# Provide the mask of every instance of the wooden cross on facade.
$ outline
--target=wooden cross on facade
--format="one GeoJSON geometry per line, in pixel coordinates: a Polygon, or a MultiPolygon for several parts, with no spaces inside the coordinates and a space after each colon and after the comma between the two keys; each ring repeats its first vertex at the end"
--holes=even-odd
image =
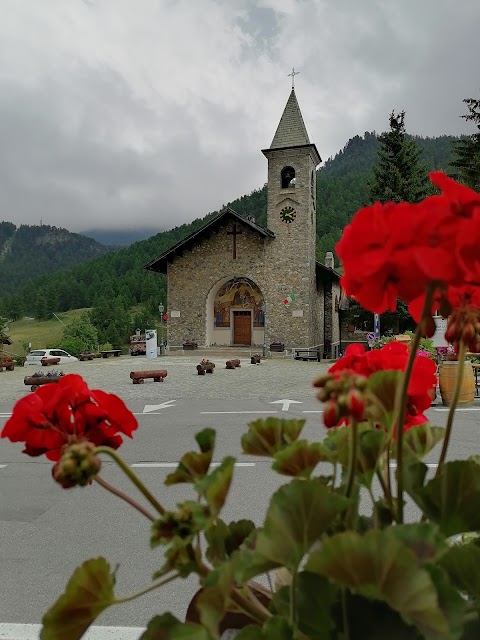
{"type": "Polygon", "coordinates": [[[232,231],[227,231],[227,235],[232,235],[233,237],[233,258],[235,261],[237,256],[236,251],[237,247],[236,240],[237,235],[243,234],[241,230],[237,229],[237,225],[234,221],[232,231]]]}

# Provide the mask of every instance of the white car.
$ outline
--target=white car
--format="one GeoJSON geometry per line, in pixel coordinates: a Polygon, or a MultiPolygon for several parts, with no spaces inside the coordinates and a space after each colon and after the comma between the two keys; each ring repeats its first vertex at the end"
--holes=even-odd
{"type": "Polygon", "coordinates": [[[78,362],[79,359],[60,349],[36,349],[27,354],[25,361],[24,366],[33,365],[40,365],[43,358],[60,358],[59,365],[63,365],[69,363],[78,362]]]}

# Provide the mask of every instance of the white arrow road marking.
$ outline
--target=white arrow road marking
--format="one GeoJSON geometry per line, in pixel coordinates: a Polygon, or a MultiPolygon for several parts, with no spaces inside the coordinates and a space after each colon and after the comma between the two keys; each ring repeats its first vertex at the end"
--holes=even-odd
{"type": "Polygon", "coordinates": [[[7,465],[8,464],[0,464],[0,468],[5,468],[7,465]]]}
{"type": "Polygon", "coordinates": [[[204,415],[219,414],[268,414],[277,413],[277,411],[273,410],[269,411],[204,411],[200,413],[204,415]]]}
{"type": "Polygon", "coordinates": [[[160,409],[166,408],[170,408],[174,405],[171,404],[176,402],[176,400],[170,400],[158,405],[145,405],[144,410],[143,408],[143,413],[148,413],[160,409]]]}
{"type": "Polygon", "coordinates": [[[281,399],[283,400],[272,401],[271,404],[282,404],[282,411],[288,411],[289,409],[290,404],[297,403],[299,404],[303,402],[299,401],[298,401],[286,399],[281,399]]]}

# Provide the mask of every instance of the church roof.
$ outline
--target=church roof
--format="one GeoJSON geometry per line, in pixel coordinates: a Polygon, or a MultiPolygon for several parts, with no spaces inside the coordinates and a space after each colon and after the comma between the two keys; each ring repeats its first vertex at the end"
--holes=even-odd
{"type": "Polygon", "coordinates": [[[329,276],[332,280],[340,281],[341,275],[336,270],[331,268],[320,262],[316,261],[316,273],[317,283],[321,282],[325,277],[325,276],[329,276]]]}
{"type": "Polygon", "coordinates": [[[229,207],[226,207],[200,228],[168,249],[159,256],[145,265],[144,269],[166,274],[167,272],[167,264],[176,257],[181,255],[184,251],[189,250],[194,246],[199,244],[211,235],[220,226],[230,219],[237,220],[248,227],[261,236],[274,238],[275,234],[271,231],[257,224],[252,220],[243,217],[229,207]]]}
{"type": "Polygon", "coordinates": [[[273,149],[309,145],[310,141],[308,135],[293,87],[281,118],[270,148],[273,149]]]}

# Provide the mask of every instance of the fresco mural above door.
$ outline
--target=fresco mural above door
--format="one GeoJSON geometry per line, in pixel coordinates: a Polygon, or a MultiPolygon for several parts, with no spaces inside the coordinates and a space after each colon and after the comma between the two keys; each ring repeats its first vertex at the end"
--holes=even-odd
{"type": "Polygon", "coordinates": [[[252,309],[253,318],[253,327],[264,327],[264,323],[263,296],[259,288],[251,279],[244,277],[238,277],[230,280],[220,287],[215,297],[214,304],[214,327],[230,327],[230,310],[252,309]]]}

